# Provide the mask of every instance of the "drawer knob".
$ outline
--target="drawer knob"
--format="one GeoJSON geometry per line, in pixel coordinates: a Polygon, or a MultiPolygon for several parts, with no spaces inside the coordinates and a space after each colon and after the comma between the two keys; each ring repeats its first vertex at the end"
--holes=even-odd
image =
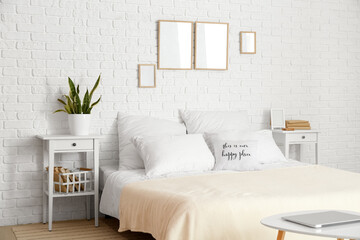
{"type": "Polygon", "coordinates": [[[302,139],[305,139],[305,136],[302,136],[302,139]]]}
{"type": "Polygon", "coordinates": [[[71,145],[75,147],[76,145],[76,143],[74,143],[71,145]]]}

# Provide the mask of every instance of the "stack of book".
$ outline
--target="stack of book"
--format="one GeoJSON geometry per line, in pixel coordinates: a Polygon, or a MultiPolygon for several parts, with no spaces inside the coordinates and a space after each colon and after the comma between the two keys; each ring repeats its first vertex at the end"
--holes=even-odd
{"type": "Polygon", "coordinates": [[[286,129],[291,130],[310,130],[311,128],[309,121],[303,120],[286,120],[286,129]]]}

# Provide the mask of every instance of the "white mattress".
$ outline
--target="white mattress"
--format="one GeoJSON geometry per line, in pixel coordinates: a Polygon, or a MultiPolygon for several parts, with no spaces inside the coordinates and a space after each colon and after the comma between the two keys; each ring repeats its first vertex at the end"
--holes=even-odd
{"type": "MultiPolygon", "coordinates": [[[[120,195],[123,188],[126,184],[135,182],[144,181],[149,179],[145,174],[144,169],[130,170],[125,170],[117,171],[117,169],[111,173],[109,168],[107,173],[110,174],[107,178],[103,190],[101,198],[100,207],[100,212],[102,213],[119,219],[119,205],[120,195]]],[[[266,164],[262,165],[260,170],[264,170],[277,168],[281,168],[301,166],[306,164],[294,160],[290,160],[287,162],[271,164],[266,164]]],[[[202,174],[216,173],[214,170],[209,172],[194,173],[188,173],[174,174],[160,177],[164,178],[177,177],[182,176],[202,174]]]]}
{"type": "Polygon", "coordinates": [[[109,176],[113,173],[117,171],[118,171],[118,165],[116,164],[111,164],[113,165],[108,165],[100,166],[99,171],[99,186],[100,190],[103,190],[106,181],[109,176]]]}

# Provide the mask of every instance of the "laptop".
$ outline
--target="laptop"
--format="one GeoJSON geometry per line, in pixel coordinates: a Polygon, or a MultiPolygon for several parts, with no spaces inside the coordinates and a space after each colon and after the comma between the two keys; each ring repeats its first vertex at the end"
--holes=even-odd
{"type": "Polygon", "coordinates": [[[337,225],[340,224],[351,223],[360,221],[360,213],[359,215],[338,211],[325,211],[323,212],[319,212],[303,214],[298,215],[286,216],[282,217],[282,219],[288,221],[299,224],[314,228],[319,228],[327,226],[337,225]]]}

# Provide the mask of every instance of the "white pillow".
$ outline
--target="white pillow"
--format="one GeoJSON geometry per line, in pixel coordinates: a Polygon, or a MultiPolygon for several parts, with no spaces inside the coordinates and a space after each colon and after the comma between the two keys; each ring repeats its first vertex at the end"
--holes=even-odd
{"type": "Polygon", "coordinates": [[[147,116],[135,116],[118,112],[118,126],[119,148],[119,169],[144,169],[144,164],[141,158],[131,142],[131,139],[135,136],[153,136],[176,135],[186,135],[186,129],[184,124],[173,121],[167,120],[163,120],[147,116]]]}
{"type": "Polygon", "coordinates": [[[286,159],[279,148],[276,144],[273,138],[271,130],[261,130],[256,132],[244,131],[235,131],[219,133],[205,133],[204,137],[207,143],[213,154],[215,154],[214,143],[220,141],[224,142],[229,141],[257,141],[256,163],[263,164],[267,163],[286,162],[286,159]]]}
{"type": "Polygon", "coordinates": [[[182,119],[185,123],[187,130],[188,134],[199,133],[216,133],[226,131],[234,131],[245,130],[249,129],[249,123],[248,118],[247,111],[243,110],[235,112],[218,111],[195,111],[181,110],[180,113],[182,119]]]}
{"type": "Polygon", "coordinates": [[[257,141],[240,140],[238,141],[223,141],[219,140],[212,143],[215,151],[215,163],[214,170],[233,170],[242,171],[257,170],[257,141]]]}
{"type": "Polygon", "coordinates": [[[133,143],[139,152],[144,162],[146,175],[150,177],[173,173],[186,172],[195,172],[211,170],[214,166],[214,158],[206,144],[201,134],[195,134],[191,135],[171,136],[157,137],[137,137],[133,138],[133,143]]]}

